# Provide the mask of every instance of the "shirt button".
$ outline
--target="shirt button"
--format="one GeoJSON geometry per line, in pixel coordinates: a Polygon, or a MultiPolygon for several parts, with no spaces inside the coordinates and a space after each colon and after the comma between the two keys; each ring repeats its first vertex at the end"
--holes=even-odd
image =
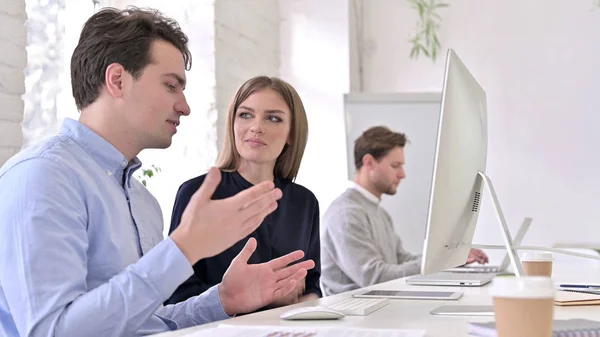
{"type": "Polygon", "coordinates": [[[107,175],[110,176],[112,176],[112,172],[111,171],[107,171],[107,175]]]}
{"type": "Polygon", "coordinates": [[[126,167],[128,163],[126,162],[128,161],[123,161],[121,164],[122,167],[126,167]]]}

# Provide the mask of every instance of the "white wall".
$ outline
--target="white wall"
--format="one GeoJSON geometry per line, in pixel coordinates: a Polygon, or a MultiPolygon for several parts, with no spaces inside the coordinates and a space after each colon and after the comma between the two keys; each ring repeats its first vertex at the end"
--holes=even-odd
{"type": "MultiPolygon", "coordinates": [[[[600,241],[600,230],[596,229],[600,214],[596,209],[600,179],[596,179],[596,144],[600,143],[597,129],[600,107],[596,95],[600,73],[600,34],[600,11],[591,11],[592,1],[569,2],[558,0],[525,3],[517,0],[453,0],[450,7],[440,11],[443,16],[441,38],[443,46],[454,48],[488,92],[489,120],[489,144],[488,171],[494,182],[511,226],[515,228],[524,216],[533,216],[534,222],[525,243],[549,245],[557,241],[600,241]]],[[[343,94],[351,89],[369,92],[428,92],[441,90],[443,63],[410,59],[407,39],[414,31],[416,16],[406,1],[388,0],[364,1],[363,31],[357,32],[356,22],[350,9],[353,0],[272,0],[257,2],[225,0],[207,1],[202,7],[189,0],[182,6],[165,6],[163,2],[146,0],[179,20],[190,35],[195,60],[192,72],[202,69],[187,90],[196,116],[187,119],[175,139],[173,148],[163,152],[162,162],[178,164],[185,173],[178,176],[177,182],[159,183],[160,177],[150,183],[170,189],[154,193],[169,198],[182,180],[205,168],[215,159],[227,105],[238,85],[247,78],[258,74],[279,75],[297,87],[307,108],[310,129],[309,142],[298,180],[317,194],[323,211],[344,187],[346,161],[343,118],[343,94]],[[356,49],[356,36],[365,36],[361,78],[356,49]],[[185,162],[175,161],[169,151],[186,158],[185,162]]],[[[0,98],[3,108],[0,114],[0,163],[22,144],[19,123],[22,117],[22,104],[25,31],[23,25],[24,1],[4,0],[0,6],[0,46],[11,51],[0,54],[0,98]]],[[[484,197],[483,213],[476,239],[483,243],[497,242],[498,230],[484,197]]]]}
{"type": "Polygon", "coordinates": [[[227,108],[238,87],[249,78],[259,75],[278,76],[280,63],[279,54],[279,32],[280,24],[279,5],[277,0],[244,1],[234,0],[217,0],[215,4],[215,59],[216,91],[216,106],[218,113],[217,132],[218,146],[219,150],[223,141],[225,123],[227,116],[227,108]]]}
{"type": "MultiPolygon", "coordinates": [[[[62,0],[64,3],[64,10],[61,16],[63,32],[64,35],[61,39],[62,47],[62,68],[60,72],[58,84],[60,85],[59,92],[56,104],[56,119],[59,125],[66,118],[79,119],[79,114],[73,96],[71,84],[71,75],[70,66],[72,54],[78,42],[82,27],[88,19],[94,12],[94,5],[92,1],[70,0],[62,0]]],[[[59,127],[58,125],[45,128],[49,130],[43,133],[55,134],[59,127]]],[[[39,141],[39,137],[32,137],[25,141],[34,142],[39,141]]],[[[39,118],[39,111],[36,118],[39,118]]],[[[115,3],[113,6],[119,5],[115,3]]]]}
{"type": "MultiPolygon", "coordinates": [[[[450,8],[442,10],[441,42],[444,48],[453,47],[485,89],[488,96],[489,134],[488,173],[493,181],[510,225],[514,232],[524,216],[533,216],[532,227],[524,243],[547,245],[560,241],[600,242],[600,207],[600,179],[597,174],[600,163],[596,155],[600,143],[598,87],[600,76],[600,10],[591,11],[593,1],[570,1],[554,0],[527,2],[516,0],[452,0],[450,8]]],[[[442,82],[444,49],[441,60],[434,64],[426,59],[416,61],[408,58],[410,48],[407,39],[415,25],[416,16],[406,1],[380,0],[367,2],[365,13],[365,36],[370,49],[364,59],[364,91],[381,92],[440,91],[442,82]]],[[[476,235],[478,243],[500,243],[499,231],[490,211],[489,196],[485,195],[482,215],[476,235]]]]}
{"type": "Polygon", "coordinates": [[[23,143],[21,125],[23,117],[23,102],[20,96],[25,93],[24,76],[24,70],[27,60],[26,47],[26,30],[24,24],[26,16],[24,0],[3,0],[0,4],[0,50],[3,50],[0,54],[0,165],[17,152],[23,143]]]}
{"type": "Polygon", "coordinates": [[[349,17],[348,0],[305,0],[301,1],[279,0],[282,19],[281,28],[281,77],[292,84],[296,88],[304,103],[309,124],[309,139],[297,181],[312,191],[319,200],[321,213],[347,186],[343,95],[348,92],[350,84],[349,67],[349,17]]]}

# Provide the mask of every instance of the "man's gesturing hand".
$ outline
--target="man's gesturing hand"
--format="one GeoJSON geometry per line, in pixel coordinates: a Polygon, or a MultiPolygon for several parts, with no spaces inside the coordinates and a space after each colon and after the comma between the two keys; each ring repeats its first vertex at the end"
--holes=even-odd
{"type": "Polygon", "coordinates": [[[296,286],[307,274],[307,270],[314,268],[315,264],[313,260],[307,260],[293,264],[304,257],[304,253],[300,251],[295,251],[283,256],[261,264],[248,264],[248,260],[257,247],[256,239],[250,238],[243,249],[233,261],[223,277],[223,281],[219,285],[219,294],[225,312],[229,315],[251,312],[285,296],[294,290],[296,286]]]}
{"type": "Polygon", "coordinates": [[[282,195],[281,190],[275,189],[273,182],[263,182],[241,192],[232,197],[221,200],[210,200],[221,180],[221,172],[215,168],[211,168],[199,190],[193,195],[182,215],[181,223],[171,235],[172,238],[193,266],[200,259],[217,255],[254,231],[262,222],[265,217],[277,208],[277,201],[282,195]]]}

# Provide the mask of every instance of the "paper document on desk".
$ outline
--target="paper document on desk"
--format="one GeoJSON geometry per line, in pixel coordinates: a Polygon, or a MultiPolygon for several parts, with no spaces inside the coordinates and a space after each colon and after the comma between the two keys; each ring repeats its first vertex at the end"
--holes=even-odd
{"type": "Polygon", "coordinates": [[[221,325],[218,327],[200,331],[184,336],[187,337],[210,337],[214,336],[227,337],[318,337],[322,336],[335,337],[417,337],[424,337],[426,330],[382,329],[350,328],[318,327],[302,327],[298,326],[294,327],[284,326],[245,326],[221,325]]]}

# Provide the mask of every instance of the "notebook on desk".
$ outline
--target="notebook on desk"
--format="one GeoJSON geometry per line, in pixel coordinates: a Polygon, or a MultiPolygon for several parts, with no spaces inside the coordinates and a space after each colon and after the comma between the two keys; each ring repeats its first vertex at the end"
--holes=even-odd
{"type": "MultiPolygon", "coordinates": [[[[569,320],[554,320],[553,325],[553,332],[552,337],[568,337],[587,336],[591,337],[600,336],[600,322],[582,319],[571,319],[569,320]]],[[[497,333],[495,327],[495,322],[487,322],[485,323],[469,323],[469,334],[474,336],[483,337],[497,337],[497,333]]]]}
{"type": "Polygon", "coordinates": [[[555,295],[555,305],[562,306],[573,306],[596,305],[600,305],[600,295],[596,293],[592,292],[579,291],[567,290],[558,290],[555,295]]]}

